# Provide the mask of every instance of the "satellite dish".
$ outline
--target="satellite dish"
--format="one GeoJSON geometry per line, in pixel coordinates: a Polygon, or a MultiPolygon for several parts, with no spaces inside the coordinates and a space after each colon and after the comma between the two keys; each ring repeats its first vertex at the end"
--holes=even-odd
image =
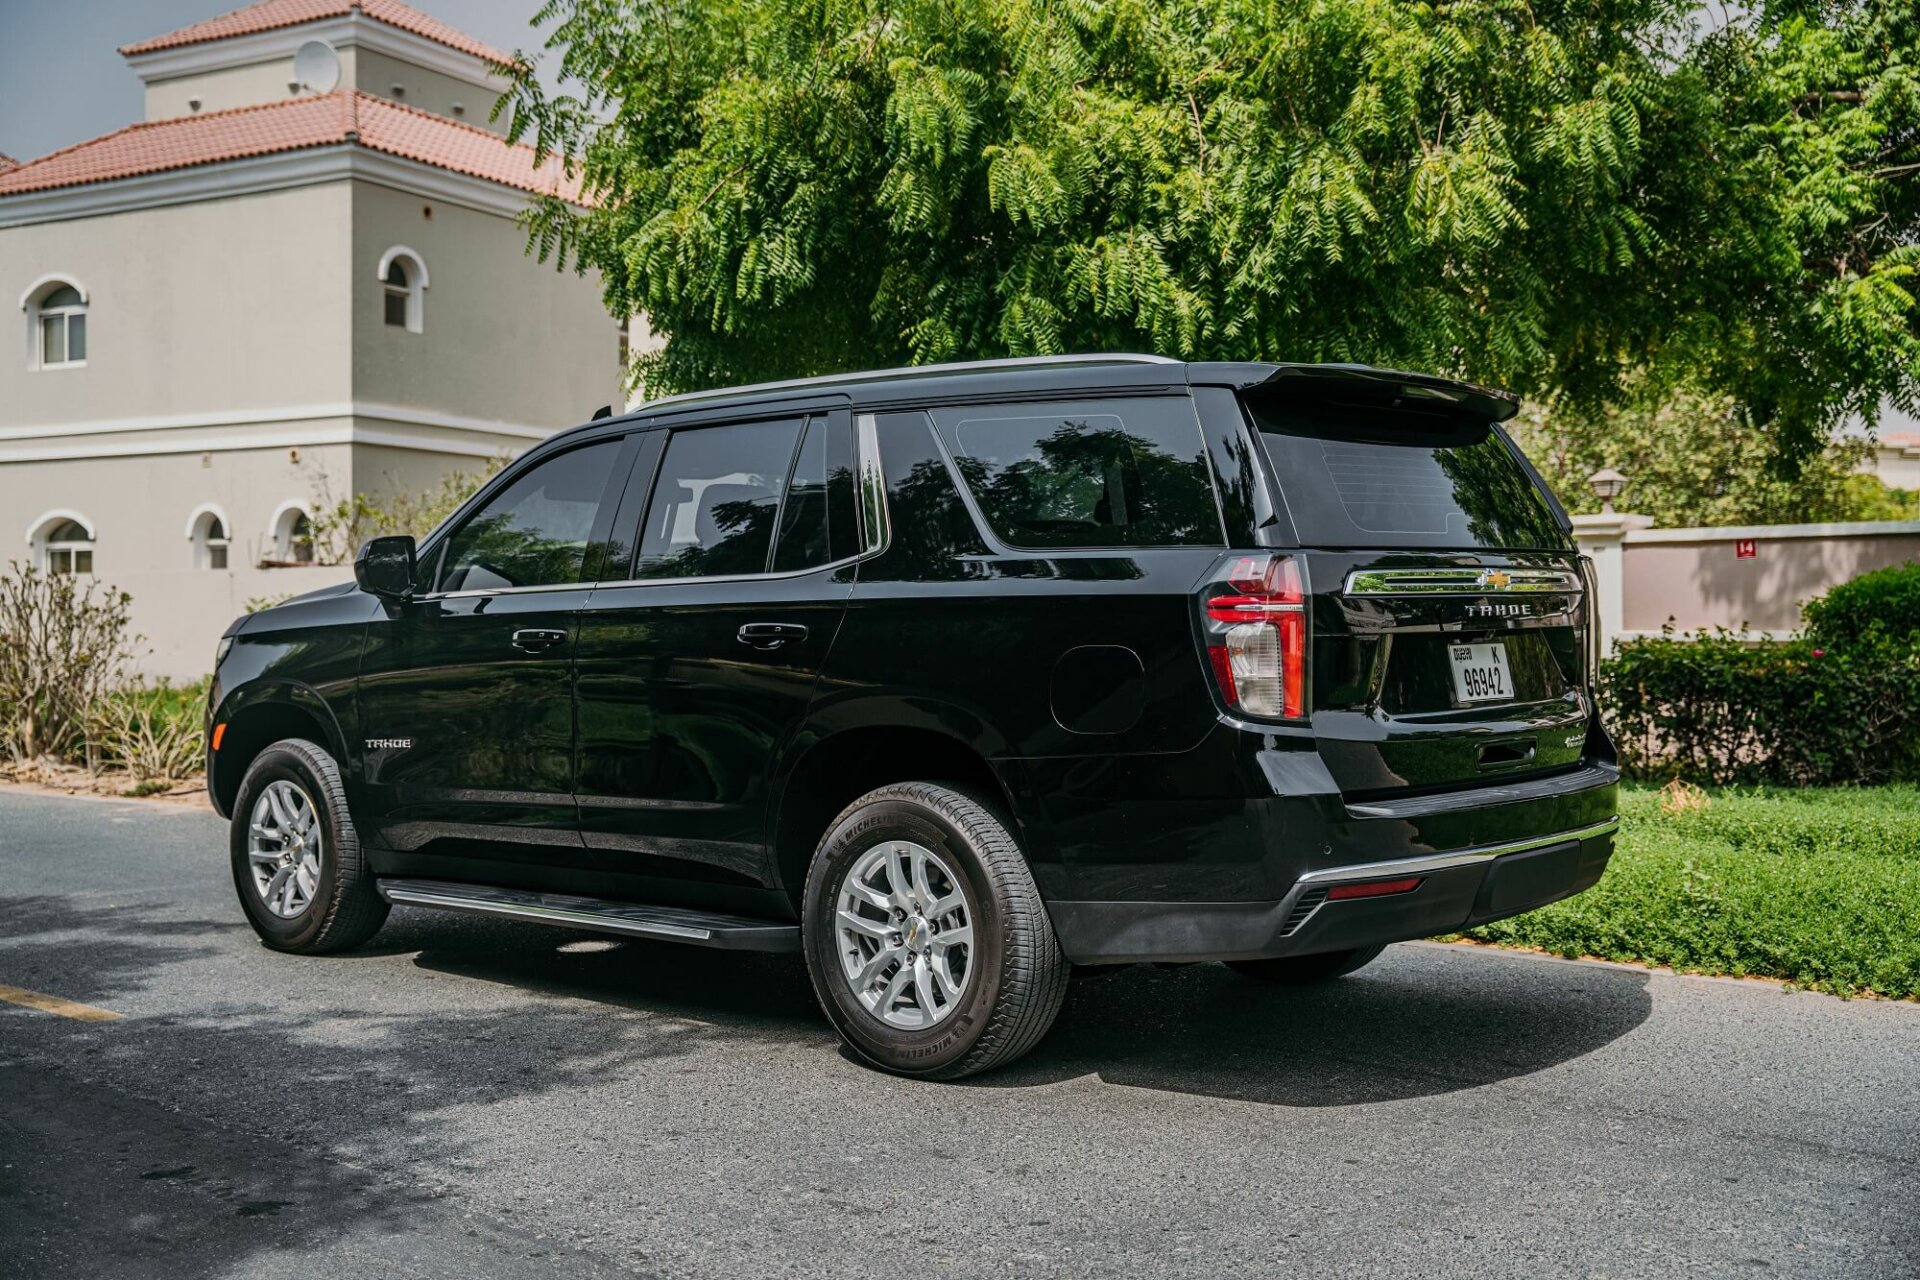
{"type": "Polygon", "coordinates": [[[301,45],[296,53],[294,64],[295,79],[303,87],[322,94],[331,92],[339,83],[340,65],[336,51],[323,40],[310,40],[301,45]]]}

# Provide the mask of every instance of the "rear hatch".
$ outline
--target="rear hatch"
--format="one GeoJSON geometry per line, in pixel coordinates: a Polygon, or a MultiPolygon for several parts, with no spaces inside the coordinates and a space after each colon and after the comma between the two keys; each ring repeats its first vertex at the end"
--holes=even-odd
{"type": "Polygon", "coordinates": [[[1429,385],[1329,378],[1282,380],[1243,393],[1243,403],[1265,451],[1282,514],[1290,520],[1307,594],[1309,713],[1321,755],[1343,793],[1353,799],[1511,780],[1576,767],[1585,755],[1590,710],[1588,592],[1563,511],[1494,419],[1512,408],[1485,395],[1448,396],[1429,385]]]}

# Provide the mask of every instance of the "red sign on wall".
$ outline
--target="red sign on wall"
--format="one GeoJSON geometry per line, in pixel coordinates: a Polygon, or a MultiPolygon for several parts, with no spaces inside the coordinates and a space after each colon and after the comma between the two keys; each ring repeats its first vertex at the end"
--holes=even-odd
{"type": "Polygon", "coordinates": [[[1756,559],[1757,553],[1756,541],[1752,539],[1740,539],[1735,541],[1735,547],[1736,557],[1740,559],[1756,559]]]}

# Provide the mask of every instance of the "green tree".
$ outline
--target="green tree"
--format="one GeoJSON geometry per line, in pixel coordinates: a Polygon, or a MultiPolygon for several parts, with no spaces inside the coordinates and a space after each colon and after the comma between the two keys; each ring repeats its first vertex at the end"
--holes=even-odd
{"type": "Polygon", "coordinates": [[[652,388],[670,390],[897,362],[1139,347],[1192,358],[1356,360],[1446,372],[1595,407],[1634,382],[1697,383],[1734,399],[1787,473],[1820,449],[1842,414],[1914,404],[1920,349],[1912,275],[1920,259],[1920,18],[1910,0],[1761,0],[1746,19],[1708,31],[1690,0],[711,0],[549,0],[542,12],[570,92],[551,96],[524,73],[506,103],[514,135],[573,157],[596,204],[584,213],[549,199],[528,220],[535,248],[600,270],[615,312],[646,311],[669,343],[640,369],[652,388]]]}
{"type": "Polygon", "coordinates": [[[1774,445],[1768,432],[1742,429],[1741,416],[1727,397],[1683,392],[1655,405],[1634,402],[1587,412],[1567,404],[1528,406],[1510,426],[1515,438],[1570,511],[1591,512],[1600,506],[1585,478],[1605,466],[1630,477],[1618,508],[1652,516],[1660,526],[1673,527],[1873,520],[1920,519],[1920,494],[1890,489],[1875,476],[1858,472],[1871,453],[1870,443],[1860,437],[1836,438],[1806,459],[1795,479],[1784,479],[1771,464],[1774,445]]]}

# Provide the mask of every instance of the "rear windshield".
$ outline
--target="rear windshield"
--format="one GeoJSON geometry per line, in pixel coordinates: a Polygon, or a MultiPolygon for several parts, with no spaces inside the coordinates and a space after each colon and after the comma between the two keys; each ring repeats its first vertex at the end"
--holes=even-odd
{"type": "Polygon", "coordinates": [[[1104,548],[1179,545],[1223,545],[1222,526],[1207,468],[1204,443],[1190,399],[1180,396],[972,406],[934,411],[939,431],[994,534],[1009,545],[1026,548],[1104,548]]]}
{"type": "Polygon", "coordinates": [[[1571,549],[1552,498],[1543,491],[1502,431],[1492,424],[1420,418],[1361,407],[1265,405],[1249,400],[1248,409],[1264,440],[1301,543],[1329,547],[1571,549]]]}

